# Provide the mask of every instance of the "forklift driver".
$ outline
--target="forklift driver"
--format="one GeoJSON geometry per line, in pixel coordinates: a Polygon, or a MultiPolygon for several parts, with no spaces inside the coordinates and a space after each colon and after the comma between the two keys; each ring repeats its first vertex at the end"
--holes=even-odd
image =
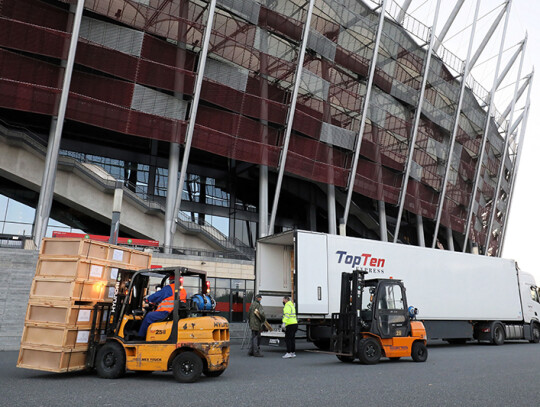
{"type": "MultiPolygon", "coordinates": [[[[169,284],[162,289],[146,297],[144,301],[153,304],[157,304],[157,309],[152,312],[147,312],[141,325],[138,334],[138,338],[145,340],[148,327],[152,323],[165,320],[169,314],[174,310],[174,275],[169,276],[169,284]]],[[[182,287],[179,293],[180,301],[186,302],[187,296],[186,290],[182,287]]]]}

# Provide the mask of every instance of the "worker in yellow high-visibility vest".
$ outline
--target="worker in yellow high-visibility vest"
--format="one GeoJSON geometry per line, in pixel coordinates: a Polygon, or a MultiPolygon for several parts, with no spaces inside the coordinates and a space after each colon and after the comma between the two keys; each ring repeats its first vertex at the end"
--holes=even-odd
{"type": "Polygon", "coordinates": [[[289,296],[285,296],[283,299],[283,303],[284,307],[283,310],[282,327],[285,331],[285,341],[287,349],[287,353],[281,358],[292,358],[296,357],[295,350],[295,335],[298,327],[298,323],[296,317],[296,310],[294,305],[289,296]]]}

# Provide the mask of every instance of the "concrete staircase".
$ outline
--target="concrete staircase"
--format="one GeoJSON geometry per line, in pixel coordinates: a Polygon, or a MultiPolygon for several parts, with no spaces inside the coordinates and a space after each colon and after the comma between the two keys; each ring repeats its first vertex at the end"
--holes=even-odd
{"type": "Polygon", "coordinates": [[[23,329],[29,294],[37,263],[38,256],[38,252],[34,250],[10,249],[0,249],[0,351],[5,350],[18,350],[20,345],[21,337],[23,329]]]}

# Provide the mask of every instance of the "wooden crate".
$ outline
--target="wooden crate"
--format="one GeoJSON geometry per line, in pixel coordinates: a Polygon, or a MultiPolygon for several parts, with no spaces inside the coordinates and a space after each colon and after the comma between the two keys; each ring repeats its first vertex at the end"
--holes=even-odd
{"type": "Polygon", "coordinates": [[[17,367],[38,370],[53,372],[63,372],[85,370],[85,365],[87,352],[82,350],[59,349],[42,346],[21,346],[17,363],[17,367]]]}
{"type": "Polygon", "coordinates": [[[57,325],[25,323],[22,335],[21,342],[22,346],[46,346],[52,348],[87,350],[90,331],[89,329],[73,328],[57,325]]]}
{"type": "Polygon", "coordinates": [[[111,275],[111,265],[106,261],[88,259],[77,257],[42,257],[38,261],[36,272],[36,276],[45,277],[57,277],[74,279],[95,280],[109,280],[112,284],[116,279],[117,271],[111,275]]]}
{"type": "Polygon", "coordinates": [[[109,283],[102,281],[95,281],[77,280],[56,278],[40,277],[35,277],[32,284],[30,292],[30,299],[34,302],[41,301],[44,299],[66,301],[108,301],[113,299],[109,295],[111,291],[110,288],[114,288],[114,284],[109,283]]]}
{"type": "Polygon", "coordinates": [[[107,260],[109,254],[109,244],[104,243],[81,238],[44,238],[40,250],[40,256],[59,256],[80,257],[107,260]]]}
{"type": "Polygon", "coordinates": [[[105,260],[111,265],[115,264],[121,267],[132,266],[126,268],[140,269],[149,268],[151,263],[151,253],[147,253],[129,248],[83,238],[44,238],[40,250],[40,259],[63,256],[64,257],[77,257],[89,259],[105,260]]]}
{"type": "Polygon", "coordinates": [[[28,304],[25,322],[36,324],[59,325],[68,327],[87,328],[91,327],[94,311],[94,307],[93,303],[76,304],[72,301],[50,301],[44,300],[38,301],[34,300],[30,300],[28,304]]]}

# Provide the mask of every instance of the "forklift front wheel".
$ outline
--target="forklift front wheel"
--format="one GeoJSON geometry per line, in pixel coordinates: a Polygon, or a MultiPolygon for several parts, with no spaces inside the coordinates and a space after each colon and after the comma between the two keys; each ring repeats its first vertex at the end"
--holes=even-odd
{"type": "Polygon", "coordinates": [[[413,343],[411,356],[414,361],[417,362],[425,362],[427,359],[428,355],[428,351],[426,346],[423,342],[417,341],[413,343]]]}
{"type": "Polygon", "coordinates": [[[205,376],[210,377],[217,377],[221,375],[226,370],[224,369],[220,370],[218,370],[214,371],[204,370],[203,372],[205,376]]]}
{"type": "Polygon", "coordinates": [[[116,342],[108,342],[99,349],[96,359],[96,370],[99,377],[109,379],[114,379],[122,376],[125,372],[125,367],[126,359],[124,350],[120,344],[116,342]]]}
{"type": "Polygon", "coordinates": [[[337,355],[337,358],[342,362],[346,363],[350,363],[354,362],[354,357],[351,356],[337,355]]]}
{"type": "Polygon", "coordinates": [[[379,362],[382,353],[381,348],[378,342],[374,338],[368,337],[360,340],[358,344],[358,356],[362,364],[375,364],[379,362]]]}
{"type": "Polygon", "coordinates": [[[199,379],[203,370],[203,364],[201,358],[193,352],[188,351],[180,353],[178,356],[176,356],[172,363],[172,368],[173,374],[175,378],[178,382],[185,383],[189,383],[194,382],[199,379]]]}

